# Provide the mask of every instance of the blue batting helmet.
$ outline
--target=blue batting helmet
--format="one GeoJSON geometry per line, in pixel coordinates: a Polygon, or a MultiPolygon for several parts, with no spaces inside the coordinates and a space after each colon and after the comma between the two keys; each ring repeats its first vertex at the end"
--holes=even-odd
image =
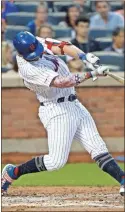
{"type": "Polygon", "coordinates": [[[43,45],[36,39],[36,37],[29,32],[27,31],[23,32],[19,32],[15,37],[13,41],[14,46],[19,54],[23,56],[24,59],[29,60],[33,60],[38,57],[43,53],[44,49],[43,45]]]}

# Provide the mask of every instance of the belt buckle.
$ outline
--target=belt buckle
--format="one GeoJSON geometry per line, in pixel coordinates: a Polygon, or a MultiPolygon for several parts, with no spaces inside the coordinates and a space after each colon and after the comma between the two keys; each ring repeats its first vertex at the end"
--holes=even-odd
{"type": "Polygon", "coordinates": [[[76,95],[72,94],[71,94],[68,99],[68,101],[72,102],[73,101],[76,99],[76,95]]]}

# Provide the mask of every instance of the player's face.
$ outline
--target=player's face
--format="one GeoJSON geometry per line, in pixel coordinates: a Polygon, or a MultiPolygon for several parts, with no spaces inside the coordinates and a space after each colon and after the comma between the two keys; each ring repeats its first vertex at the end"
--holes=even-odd
{"type": "Polygon", "coordinates": [[[98,14],[99,12],[102,17],[106,17],[107,16],[109,11],[109,7],[108,3],[104,2],[98,2],[97,6],[96,7],[96,12],[97,10],[98,14]]]}
{"type": "Polygon", "coordinates": [[[40,21],[45,22],[47,21],[48,13],[47,14],[47,9],[43,7],[39,7],[37,10],[36,17],[36,19],[40,21]]]}
{"type": "Polygon", "coordinates": [[[77,35],[87,38],[85,37],[88,37],[89,27],[89,23],[81,22],[80,21],[76,27],[76,31],[77,35]]]}
{"type": "Polygon", "coordinates": [[[80,10],[76,7],[71,7],[70,9],[69,7],[68,15],[71,21],[72,20],[74,21],[77,20],[77,18],[78,18],[80,14],[80,10]]]}
{"type": "Polygon", "coordinates": [[[117,47],[118,48],[124,48],[124,31],[122,31],[118,34],[120,35],[114,36],[114,38],[113,39],[115,44],[117,47]]]}
{"type": "Polygon", "coordinates": [[[39,36],[43,38],[52,38],[53,37],[52,34],[52,30],[51,29],[47,27],[43,27],[42,29],[41,27],[40,34],[39,36]]]}

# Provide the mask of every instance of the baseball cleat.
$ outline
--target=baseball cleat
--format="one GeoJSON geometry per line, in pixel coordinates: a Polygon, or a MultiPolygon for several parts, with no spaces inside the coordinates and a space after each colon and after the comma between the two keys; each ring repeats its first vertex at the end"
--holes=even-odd
{"type": "Polygon", "coordinates": [[[17,179],[16,178],[16,176],[14,174],[14,170],[16,166],[12,165],[13,164],[9,164],[5,166],[2,171],[2,177],[1,188],[1,192],[2,196],[3,196],[7,194],[7,191],[10,185],[12,184],[13,180],[17,179]]]}
{"type": "Polygon", "coordinates": [[[121,184],[120,191],[118,192],[122,195],[120,196],[125,196],[125,178],[123,178],[121,184]]]}
{"type": "Polygon", "coordinates": [[[121,196],[125,196],[125,186],[123,184],[120,188],[120,192],[121,196]]]}

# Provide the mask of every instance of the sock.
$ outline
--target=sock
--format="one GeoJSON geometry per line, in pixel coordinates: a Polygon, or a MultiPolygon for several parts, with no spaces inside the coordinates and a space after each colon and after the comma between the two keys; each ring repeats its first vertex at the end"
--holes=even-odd
{"type": "Polygon", "coordinates": [[[26,174],[32,173],[36,173],[38,172],[47,170],[44,164],[43,157],[44,156],[38,156],[40,157],[36,157],[30,160],[25,163],[18,166],[14,169],[14,173],[17,178],[18,178],[23,175],[26,174]]]}
{"type": "Polygon", "coordinates": [[[121,184],[122,184],[123,179],[125,175],[125,174],[122,170],[109,153],[106,153],[102,154],[94,158],[94,159],[97,163],[100,168],[105,172],[112,176],[115,179],[121,184]]]}

